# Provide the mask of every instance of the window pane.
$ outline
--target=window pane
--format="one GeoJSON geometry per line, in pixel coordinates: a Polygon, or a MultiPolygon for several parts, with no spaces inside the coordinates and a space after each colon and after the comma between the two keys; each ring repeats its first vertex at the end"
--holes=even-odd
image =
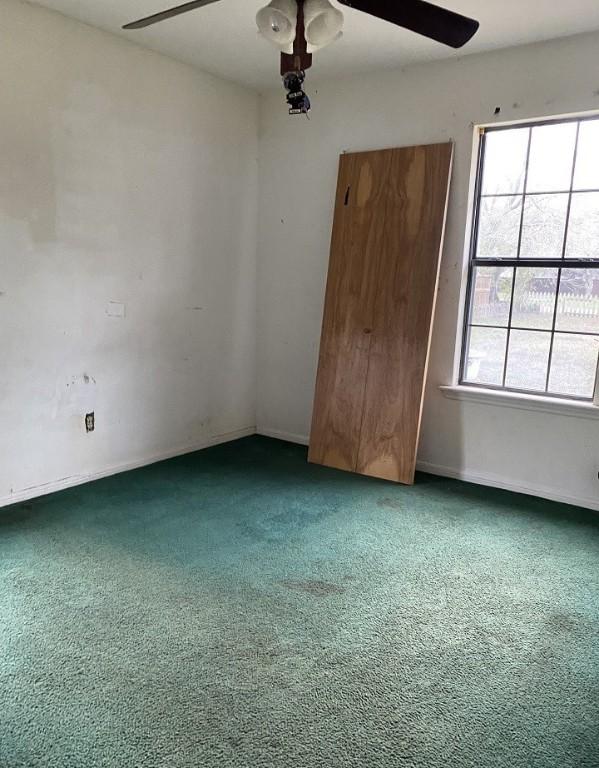
{"type": "Polygon", "coordinates": [[[507,331],[500,329],[473,327],[470,330],[469,349],[466,357],[465,374],[465,380],[474,383],[497,385],[502,385],[507,331]]]}
{"type": "Polygon", "coordinates": [[[568,229],[566,256],[570,258],[599,258],[599,193],[575,193],[572,197],[571,208],[568,229]]]}
{"type": "Polygon", "coordinates": [[[477,267],[475,271],[472,296],[471,323],[485,325],[496,325],[507,326],[509,314],[512,287],[513,269],[500,267],[477,267]]]}
{"type": "Polygon", "coordinates": [[[482,194],[518,193],[523,191],[529,132],[528,127],[510,130],[491,131],[486,134],[482,194]]]}
{"type": "Polygon", "coordinates": [[[545,391],[551,334],[548,332],[512,330],[510,335],[506,375],[506,386],[521,389],[540,391],[545,391]]]}
{"type": "Polygon", "coordinates": [[[557,284],[558,269],[532,268],[518,267],[516,271],[516,282],[514,292],[514,304],[512,312],[512,326],[524,328],[539,329],[552,329],[557,284]]]}
{"type": "Polygon", "coordinates": [[[527,192],[538,192],[565,191],[570,189],[572,174],[577,124],[573,123],[557,124],[533,127],[527,184],[527,192]]]}
{"type": "Polygon", "coordinates": [[[599,334],[599,269],[563,269],[560,282],[559,296],[556,319],[556,330],[583,332],[599,334]]]}
{"type": "Polygon", "coordinates": [[[468,325],[462,379],[466,383],[592,399],[599,348],[599,117],[585,120],[486,131],[482,160],[480,196],[476,204],[477,226],[472,281],[469,294],[468,325]]]}
{"type": "Polygon", "coordinates": [[[599,120],[581,122],[579,136],[574,184],[574,189],[599,189],[599,120]]]}
{"type": "Polygon", "coordinates": [[[522,197],[492,197],[482,198],[480,207],[477,252],[478,258],[498,258],[502,257],[513,258],[517,257],[522,197]]]}
{"type": "Polygon", "coordinates": [[[534,195],[526,198],[525,204],[520,254],[521,258],[561,258],[563,247],[569,194],[555,194],[553,195],[534,195]]]}
{"type": "Polygon", "coordinates": [[[555,394],[561,394],[581,397],[592,398],[593,394],[596,367],[599,348],[599,336],[580,336],[573,334],[561,334],[555,333],[549,382],[549,391],[555,394]]]}

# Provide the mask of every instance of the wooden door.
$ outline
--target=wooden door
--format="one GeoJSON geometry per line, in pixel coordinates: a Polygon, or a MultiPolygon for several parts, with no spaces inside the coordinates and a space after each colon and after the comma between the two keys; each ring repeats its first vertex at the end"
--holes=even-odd
{"type": "Polygon", "coordinates": [[[311,462],[406,483],[413,482],[444,224],[452,153],[451,143],[341,155],[309,455],[311,462]]]}

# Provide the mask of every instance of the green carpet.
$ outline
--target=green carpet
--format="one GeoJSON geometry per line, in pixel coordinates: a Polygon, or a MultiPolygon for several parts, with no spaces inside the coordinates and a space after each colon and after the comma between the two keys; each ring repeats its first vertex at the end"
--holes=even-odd
{"type": "Polygon", "coordinates": [[[565,768],[599,766],[599,515],[576,508],[424,475],[411,489],[308,465],[304,448],[256,436],[0,510],[0,768],[212,768],[340,768],[565,768]]]}

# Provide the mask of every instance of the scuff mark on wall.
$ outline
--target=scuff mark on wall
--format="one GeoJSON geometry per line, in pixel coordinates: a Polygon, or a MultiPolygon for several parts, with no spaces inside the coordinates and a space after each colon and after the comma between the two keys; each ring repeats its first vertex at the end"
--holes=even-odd
{"type": "Polygon", "coordinates": [[[96,398],[96,379],[87,373],[79,375],[73,375],[66,381],[60,378],[56,384],[52,419],[63,419],[69,416],[85,414],[95,410],[96,398]]]}

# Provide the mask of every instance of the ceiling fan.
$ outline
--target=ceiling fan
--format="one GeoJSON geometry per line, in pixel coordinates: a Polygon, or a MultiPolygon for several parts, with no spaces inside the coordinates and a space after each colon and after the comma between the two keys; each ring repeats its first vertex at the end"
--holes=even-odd
{"type": "MultiPolygon", "coordinates": [[[[342,34],[343,14],[327,0],[273,0],[258,12],[256,19],[259,32],[281,50],[281,73],[287,94],[287,102],[290,114],[307,114],[310,109],[310,100],[303,90],[305,72],[312,64],[312,53],[339,38],[342,34]]],[[[340,4],[369,14],[454,48],[460,48],[474,36],[479,26],[478,21],[422,0],[337,0],[340,4]]],[[[215,2],[220,0],[194,0],[127,24],[122,28],[127,30],[143,28],[215,2]]]]}

